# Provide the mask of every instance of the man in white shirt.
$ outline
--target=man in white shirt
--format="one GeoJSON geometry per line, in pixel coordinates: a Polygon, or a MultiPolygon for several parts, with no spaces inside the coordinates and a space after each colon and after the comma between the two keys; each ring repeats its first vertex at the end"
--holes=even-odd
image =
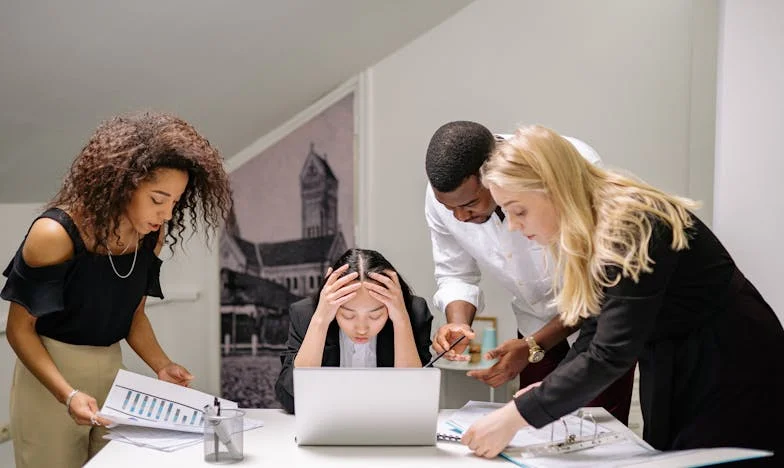
{"type": "MultiPolygon", "coordinates": [[[[580,327],[566,327],[561,323],[556,309],[552,304],[552,261],[542,246],[518,233],[510,231],[503,212],[495,203],[488,189],[481,185],[479,170],[498,140],[505,139],[500,135],[493,135],[486,127],[474,122],[459,121],[446,124],[437,130],[431,139],[426,156],[426,170],[429,182],[426,192],[425,213],[431,234],[437,291],[433,297],[434,306],[445,314],[447,323],[436,332],[433,342],[435,352],[441,352],[462,335],[473,338],[472,324],[475,314],[484,308],[483,293],[478,285],[483,271],[489,273],[515,297],[512,304],[518,326],[518,338],[503,342],[490,356],[498,361],[488,369],[472,371],[467,374],[496,388],[520,375],[520,389],[542,380],[556,367],[569,351],[567,337],[580,327]]],[[[625,424],[628,419],[634,368],[620,379],[591,404],[605,407],[625,424]]],[[[578,139],[566,137],[584,157],[595,165],[601,162],[594,149],[578,139]]],[[[463,354],[467,339],[446,354],[447,359],[464,360],[469,358],[463,354]]]]}

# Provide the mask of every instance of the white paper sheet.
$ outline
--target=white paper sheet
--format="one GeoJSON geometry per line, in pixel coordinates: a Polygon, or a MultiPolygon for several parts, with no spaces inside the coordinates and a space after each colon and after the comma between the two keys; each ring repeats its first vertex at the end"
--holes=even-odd
{"type": "Polygon", "coordinates": [[[131,444],[142,447],[155,449],[169,452],[201,443],[203,438],[202,434],[151,428],[136,426],[118,426],[110,430],[109,434],[105,436],[106,439],[115,440],[131,444]]]}
{"type": "MultiPolygon", "coordinates": [[[[109,434],[105,438],[133,444],[142,447],[150,448],[170,452],[203,442],[203,434],[191,432],[176,431],[172,430],[137,426],[122,425],[111,428],[109,434]]],[[[244,432],[253,429],[263,426],[262,422],[254,419],[244,418],[243,420],[244,432]]]]}
{"type": "MultiPolygon", "coordinates": [[[[119,370],[99,415],[111,421],[115,424],[130,425],[188,432],[203,433],[203,408],[207,405],[212,405],[215,397],[200,391],[166,382],[123,370],[119,370]]],[[[234,402],[219,398],[221,409],[236,409],[238,405],[234,402]]]]}

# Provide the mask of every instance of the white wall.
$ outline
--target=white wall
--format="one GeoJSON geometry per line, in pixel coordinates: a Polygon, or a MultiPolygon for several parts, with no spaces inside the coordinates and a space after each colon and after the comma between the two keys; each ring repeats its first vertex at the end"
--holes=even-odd
{"type": "MultiPolygon", "coordinates": [[[[430,298],[435,288],[429,238],[423,215],[423,197],[426,181],[423,162],[428,140],[437,127],[451,120],[465,119],[482,122],[494,131],[510,132],[520,123],[540,123],[593,144],[608,166],[620,166],[665,189],[704,200],[711,207],[715,73],[716,9],[714,2],[673,0],[652,2],[645,0],[557,1],[479,0],[464,8],[453,17],[369,69],[369,143],[367,245],[386,254],[408,278],[419,294],[430,298]]],[[[499,339],[513,338],[515,328],[506,293],[492,280],[484,279],[488,314],[500,316],[499,339]]],[[[700,213],[710,223],[710,210],[700,213]]]]}
{"type": "MultiPolygon", "coordinates": [[[[423,161],[429,138],[437,127],[450,120],[465,119],[480,121],[495,131],[512,131],[519,123],[541,123],[591,143],[609,165],[624,168],[663,188],[690,196],[694,180],[711,187],[712,175],[708,170],[689,171],[694,163],[711,164],[713,147],[692,152],[692,140],[713,141],[712,125],[692,136],[692,121],[713,123],[712,102],[707,103],[707,112],[692,108],[692,87],[714,89],[711,61],[691,61],[694,38],[715,44],[715,27],[692,21],[692,2],[675,0],[657,2],[616,0],[586,2],[558,1],[479,0],[371,68],[370,150],[368,243],[389,255],[422,294],[429,297],[434,289],[429,240],[422,209],[425,180],[423,161]],[[704,82],[692,85],[693,67],[700,73],[706,66],[710,70],[704,82]]],[[[488,314],[507,316],[507,296],[489,281],[488,314]]],[[[501,333],[510,338],[514,330],[510,314],[501,333]]],[[[712,190],[693,195],[710,202],[712,190]]]]}
{"type": "MultiPolygon", "coordinates": [[[[173,256],[168,247],[161,252],[163,263],[161,274],[161,283],[165,299],[148,298],[146,311],[160,344],[171,359],[185,366],[195,377],[191,387],[213,394],[220,394],[219,380],[220,336],[218,252],[216,239],[211,239],[209,248],[203,235],[196,235],[184,243],[184,250],[177,246],[173,256]]],[[[129,370],[153,376],[152,370],[122,341],[124,361],[129,370]]],[[[187,230],[183,237],[188,238],[187,230]]]]}
{"type": "MultiPolygon", "coordinates": [[[[4,269],[15,253],[35,216],[41,211],[41,204],[0,204],[0,217],[3,221],[3,227],[0,231],[0,273],[4,269]]],[[[0,426],[10,423],[9,404],[10,389],[16,358],[5,336],[0,336],[0,389],[0,426]]],[[[13,449],[11,441],[0,445],[0,466],[5,467],[14,466],[13,449]]],[[[0,331],[4,333],[8,309],[8,303],[0,299],[0,331]]],[[[5,285],[5,278],[0,275],[0,285],[5,285]]]]}
{"type": "Polygon", "coordinates": [[[784,3],[779,0],[757,0],[753,2],[728,0],[720,2],[718,97],[717,101],[716,164],[714,225],[718,235],[746,276],[752,281],[784,322],[784,290],[781,285],[783,274],[784,254],[781,247],[781,239],[784,232],[784,207],[781,178],[784,173],[784,159],[782,155],[781,134],[784,127],[784,51],[784,29],[781,22],[784,17],[784,3]]]}

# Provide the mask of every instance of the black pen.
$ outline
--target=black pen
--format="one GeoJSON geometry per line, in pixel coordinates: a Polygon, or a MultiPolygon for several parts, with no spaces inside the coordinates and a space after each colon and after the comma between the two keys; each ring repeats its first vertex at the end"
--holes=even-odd
{"type": "MultiPolygon", "coordinates": [[[[219,440],[217,432],[217,425],[213,425],[214,437],[214,445],[215,461],[217,462],[219,459],[219,440]]],[[[214,408],[216,412],[216,416],[220,416],[220,402],[216,396],[214,399],[214,408]]],[[[220,422],[218,419],[217,423],[220,424],[220,422]]]]}
{"type": "Polygon", "coordinates": [[[451,350],[461,341],[465,338],[465,335],[462,335],[452,343],[450,344],[449,348],[439,354],[433,358],[425,365],[423,367],[427,368],[428,367],[432,367],[435,361],[436,361],[446,354],[447,352],[451,350]]]}

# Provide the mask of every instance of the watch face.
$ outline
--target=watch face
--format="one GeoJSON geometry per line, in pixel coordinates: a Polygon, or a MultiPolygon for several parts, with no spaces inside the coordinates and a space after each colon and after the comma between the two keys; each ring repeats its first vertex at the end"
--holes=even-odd
{"type": "Polygon", "coordinates": [[[529,357],[529,361],[533,363],[536,363],[542,360],[544,356],[544,352],[542,351],[534,351],[529,357]]]}

